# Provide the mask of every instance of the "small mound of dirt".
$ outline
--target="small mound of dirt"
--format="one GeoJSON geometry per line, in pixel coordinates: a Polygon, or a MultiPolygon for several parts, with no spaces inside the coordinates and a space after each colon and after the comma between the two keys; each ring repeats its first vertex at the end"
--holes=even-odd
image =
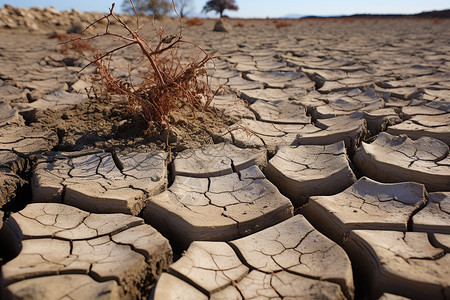
{"type": "Polygon", "coordinates": [[[183,106],[169,114],[170,128],[162,128],[158,127],[148,128],[148,124],[143,118],[134,115],[128,110],[123,102],[114,101],[109,103],[102,103],[94,100],[90,100],[82,104],[63,110],[45,110],[36,112],[36,122],[30,125],[37,128],[56,130],[60,139],[60,143],[57,150],[62,151],[76,151],[95,148],[106,149],[116,148],[130,151],[134,150],[149,151],[164,149],[177,152],[189,148],[197,148],[204,144],[212,144],[222,141],[221,136],[233,122],[234,120],[211,111],[197,112],[195,116],[189,107],[183,106]]]}

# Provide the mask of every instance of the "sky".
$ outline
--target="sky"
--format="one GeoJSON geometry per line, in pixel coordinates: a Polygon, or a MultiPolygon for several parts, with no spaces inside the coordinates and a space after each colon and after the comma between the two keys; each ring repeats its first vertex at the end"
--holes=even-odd
{"type": "MultiPolygon", "coordinates": [[[[323,0],[319,1],[303,0],[235,0],[239,8],[238,12],[230,11],[225,11],[225,14],[231,17],[250,18],[282,17],[290,14],[307,15],[326,16],[349,15],[359,13],[386,14],[390,13],[394,14],[398,13],[402,14],[419,13],[424,11],[441,10],[450,8],[450,0],[380,0],[376,1],[358,0],[323,0]]],[[[59,10],[68,10],[75,8],[81,11],[88,11],[107,12],[112,3],[116,1],[116,7],[120,7],[124,0],[14,0],[0,0],[0,6],[10,4],[16,7],[25,7],[40,6],[42,7],[53,6],[59,10]]],[[[199,14],[207,0],[192,0],[194,13],[199,14]]],[[[210,12],[209,17],[216,17],[216,14],[210,12]]]]}

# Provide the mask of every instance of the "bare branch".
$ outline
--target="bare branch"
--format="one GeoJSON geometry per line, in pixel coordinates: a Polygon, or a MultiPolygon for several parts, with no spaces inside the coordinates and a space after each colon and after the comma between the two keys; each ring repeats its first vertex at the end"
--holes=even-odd
{"type": "Polygon", "coordinates": [[[77,72],[79,73],[81,72],[88,67],[93,64],[96,64],[97,62],[110,55],[117,51],[130,46],[134,44],[135,44],[135,42],[131,42],[133,43],[126,44],[109,51],[100,57],[91,62],[80,70],[80,71],[77,72]]]}

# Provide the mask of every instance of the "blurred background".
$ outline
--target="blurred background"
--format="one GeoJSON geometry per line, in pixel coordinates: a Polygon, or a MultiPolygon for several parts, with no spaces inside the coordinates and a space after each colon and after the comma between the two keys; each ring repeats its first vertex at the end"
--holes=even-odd
{"type": "MultiPolygon", "coordinates": [[[[295,18],[307,16],[337,16],[359,14],[414,14],[426,11],[441,10],[450,8],[450,4],[449,0],[431,0],[425,1],[421,0],[389,0],[367,1],[355,0],[339,1],[333,0],[311,1],[287,0],[234,0],[235,4],[239,10],[225,10],[224,15],[235,18],[295,18]]],[[[0,0],[0,6],[7,4],[17,7],[29,8],[35,6],[45,7],[52,6],[59,10],[70,10],[74,8],[83,12],[107,12],[112,3],[116,1],[116,7],[118,12],[124,12],[124,6],[123,2],[128,2],[128,0],[98,0],[94,1],[90,0],[64,1],[58,0],[0,0]]],[[[208,0],[176,0],[178,10],[183,9],[183,14],[188,17],[219,17],[217,11],[201,12],[208,0]]],[[[167,0],[134,0],[135,4],[138,2],[150,2],[169,1],[167,0]]],[[[228,2],[230,0],[219,0],[222,1],[228,2]]]]}

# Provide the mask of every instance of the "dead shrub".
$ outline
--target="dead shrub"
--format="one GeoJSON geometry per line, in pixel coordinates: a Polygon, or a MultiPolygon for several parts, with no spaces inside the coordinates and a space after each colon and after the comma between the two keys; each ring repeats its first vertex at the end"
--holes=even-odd
{"type": "Polygon", "coordinates": [[[443,22],[443,18],[432,18],[431,20],[433,24],[437,25],[442,23],[443,22]]]}
{"type": "Polygon", "coordinates": [[[71,52],[78,56],[84,56],[86,52],[94,52],[97,50],[91,46],[91,40],[82,39],[80,34],[76,34],[58,33],[54,33],[48,38],[54,38],[61,42],[62,48],[61,46],[60,52],[65,55],[69,54],[71,52]],[[67,42],[70,41],[70,43],[67,42]]]}
{"type": "MultiPolygon", "coordinates": [[[[170,130],[170,113],[188,107],[193,115],[207,109],[214,95],[210,88],[205,68],[205,64],[214,58],[215,53],[208,53],[193,43],[182,39],[183,25],[172,0],[173,9],[178,16],[180,24],[179,31],[175,34],[167,34],[163,28],[155,28],[154,37],[150,40],[144,39],[139,33],[139,17],[134,8],[133,0],[129,0],[135,12],[136,28],[132,29],[118,16],[114,12],[114,3],[110,9],[109,14],[91,24],[88,28],[102,22],[106,22],[105,32],[88,38],[79,38],[72,41],[91,40],[102,37],[122,41],[123,45],[103,53],[99,49],[94,56],[94,60],[87,66],[95,64],[97,75],[94,79],[98,80],[102,87],[101,94],[114,95],[120,95],[126,98],[128,109],[134,114],[142,117],[148,124],[147,134],[156,127],[165,128],[167,133],[166,140],[167,146],[170,130]],[[147,65],[147,72],[142,76],[143,80],[137,84],[133,83],[130,65],[127,78],[121,78],[114,75],[110,67],[111,60],[117,51],[129,48],[130,47],[137,47],[147,65]],[[110,32],[109,26],[114,21],[128,33],[126,35],[110,32]]],[[[96,91],[94,91],[96,98],[100,98],[96,91]]]]}
{"type": "Polygon", "coordinates": [[[340,20],[341,22],[345,24],[345,23],[350,24],[354,23],[356,20],[357,22],[357,18],[351,17],[346,17],[348,18],[344,18],[340,20]]]}
{"type": "Polygon", "coordinates": [[[280,28],[293,26],[292,25],[292,23],[286,21],[280,20],[274,20],[274,21],[276,28],[280,28]]]}
{"type": "Polygon", "coordinates": [[[204,24],[204,20],[200,18],[194,17],[196,18],[191,18],[186,21],[185,24],[188,26],[200,26],[204,24]]]}

